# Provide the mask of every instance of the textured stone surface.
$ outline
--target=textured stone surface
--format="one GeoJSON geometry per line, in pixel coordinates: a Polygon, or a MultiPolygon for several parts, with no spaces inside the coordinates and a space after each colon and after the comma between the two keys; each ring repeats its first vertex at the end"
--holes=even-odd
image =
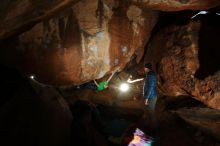
{"type": "Polygon", "coordinates": [[[144,44],[148,41],[151,31],[157,20],[157,12],[143,10],[136,6],[131,5],[124,2],[119,2],[117,6],[112,5],[108,3],[102,3],[102,1],[94,0],[87,0],[75,4],[72,8],[65,11],[58,16],[37,24],[30,30],[20,35],[17,50],[20,55],[20,59],[22,63],[22,68],[27,71],[25,73],[35,74],[38,80],[45,83],[60,85],[65,84],[79,84],[94,79],[101,78],[109,72],[118,68],[122,69],[130,60],[133,55],[137,55],[137,61],[139,61],[143,55],[144,51],[144,44]]]}
{"type": "Polygon", "coordinates": [[[179,109],[176,111],[174,112],[176,113],[183,119],[187,122],[196,127],[205,133],[211,135],[218,140],[220,140],[220,111],[218,110],[211,109],[207,108],[181,108],[183,109],[179,109]]]}
{"type": "Polygon", "coordinates": [[[44,19],[49,18],[54,15],[58,13],[62,10],[72,6],[72,5],[81,0],[56,0],[50,1],[46,0],[24,0],[18,1],[2,0],[0,6],[0,17],[1,21],[0,28],[0,39],[2,39],[19,33],[31,28],[34,25],[39,22],[43,21],[44,19]]]}
{"type": "MultiPolygon", "coordinates": [[[[95,78],[101,78],[108,72],[117,67],[123,68],[130,60],[132,56],[137,55],[137,63],[141,58],[144,51],[144,46],[148,40],[151,31],[156,22],[157,17],[157,13],[138,7],[145,5],[162,5],[165,7],[180,5],[178,4],[190,5],[197,7],[197,2],[183,1],[179,2],[175,1],[144,1],[136,6],[127,1],[97,0],[88,0],[84,1],[70,0],[61,1],[57,0],[49,3],[46,1],[21,1],[9,2],[5,0],[2,3],[1,17],[3,21],[0,26],[0,39],[4,38],[23,31],[35,25],[30,31],[26,32],[19,36],[19,42],[16,48],[18,50],[22,66],[26,73],[36,74],[39,80],[45,83],[56,84],[79,84],[95,78]]],[[[217,5],[217,1],[203,2],[200,5],[208,8],[217,5]]]]}
{"type": "Polygon", "coordinates": [[[152,9],[156,10],[167,11],[172,11],[189,10],[199,10],[211,8],[215,7],[220,5],[220,1],[218,0],[184,0],[142,0],[144,1],[138,0],[130,0],[133,2],[138,4],[142,4],[143,6],[143,7],[152,9]]]}
{"type": "Polygon", "coordinates": [[[185,9],[201,9],[214,7],[218,5],[220,1],[214,0],[200,2],[196,0],[191,1],[187,0],[176,1],[172,0],[162,1],[141,1],[135,0],[127,1],[123,0],[119,1],[109,0],[66,0],[62,1],[58,0],[49,1],[37,0],[32,0],[14,1],[2,0],[0,7],[0,17],[2,21],[0,25],[0,40],[10,37],[25,31],[26,32],[18,36],[16,47],[17,52],[16,61],[21,66],[21,70],[27,74],[35,74],[40,82],[56,85],[71,84],[79,84],[94,79],[101,78],[113,70],[117,68],[123,69],[130,60],[135,57],[138,63],[143,55],[145,43],[147,43],[158,16],[158,12],[152,11],[152,9],[166,11],[177,11],[185,9]]]}
{"type": "Polygon", "coordinates": [[[194,77],[196,71],[199,67],[198,53],[199,49],[198,44],[198,36],[200,28],[200,22],[194,22],[183,26],[171,26],[159,32],[152,41],[147,54],[145,62],[151,61],[155,63],[154,64],[158,73],[158,79],[159,83],[158,88],[164,95],[173,96],[185,95],[189,95],[196,99],[213,108],[220,109],[220,98],[219,94],[220,80],[219,72],[209,76],[203,80],[200,80],[194,77]],[[160,53],[160,55],[157,54],[160,53]]]}
{"type": "MultiPolygon", "coordinates": [[[[16,1],[2,0],[0,6],[0,17],[2,21],[0,25],[0,39],[2,39],[22,32],[30,28],[37,23],[42,21],[58,13],[63,10],[71,7],[77,2],[82,1],[82,4],[86,2],[82,0],[55,0],[51,1],[47,0],[28,0],[16,1]]],[[[105,3],[112,8],[117,7],[119,3],[123,2],[132,4],[132,3],[142,7],[155,10],[170,11],[176,11],[189,9],[200,10],[216,7],[220,4],[220,1],[216,0],[201,1],[199,0],[143,0],[145,1],[135,0],[126,1],[122,0],[120,1],[108,0],[104,0],[105,3]]]]}

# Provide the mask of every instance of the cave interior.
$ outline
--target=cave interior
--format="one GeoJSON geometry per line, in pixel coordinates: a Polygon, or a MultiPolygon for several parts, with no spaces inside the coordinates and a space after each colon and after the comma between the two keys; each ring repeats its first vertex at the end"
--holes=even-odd
{"type": "MultiPolygon", "coordinates": [[[[69,2],[68,7],[57,0],[53,2],[32,0],[36,7],[30,6],[24,2],[5,1],[0,2],[2,25],[0,25],[0,137],[0,145],[46,146],[144,146],[148,143],[139,144],[134,137],[135,130],[140,129],[144,134],[144,140],[152,140],[149,146],[220,146],[220,36],[220,3],[214,0],[210,5],[204,2],[201,8],[194,5],[190,7],[175,7],[175,2],[170,6],[146,6],[147,4],[137,1],[134,6],[129,2],[122,0],[113,5],[111,0],[90,0],[69,2]],[[126,83],[128,78],[137,79],[146,78],[143,65],[147,62],[151,62],[158,79],[157,83],[158,99],[156,105],[155,114],[159,128],[155,129],[143,99],[143,90],[144,80],[129,84],[128,91],[124,92],[120,91],[120,83],[126,83]],[[113,76],[109,82],[109,87],[100,92],[86,86],[95,80],[99,82],[107,80],[113,71],[113,76]],[[142,21],[141,14],[148,22],[142,21]],[[197,14],[203,10],[204,14],[197,14]],[[50,11],[45,11],[48,9],[55,8],[50,11]],[[112,12],[107,11],[107,6],[112,12]],[[5,19],[9,16],[13,19],[5,19]],[[93,7],[98,8],[93,11],[93,7]],[[40,10],[35,11],[35,7],[40,10]],[[17,11],[18,6],[21,10],[17,11]]],[[[182,0],[181,4],[187,4],[189,0],[182,0]]]]}

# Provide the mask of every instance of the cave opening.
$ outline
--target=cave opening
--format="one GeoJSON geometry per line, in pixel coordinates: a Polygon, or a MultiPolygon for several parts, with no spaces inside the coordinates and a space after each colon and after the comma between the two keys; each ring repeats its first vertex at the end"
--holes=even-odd
{"type": "Polygon", "coordinates": [[[199,79],[203,79],[210,75],[212,75],[219,70],[220,70],[220,62],[219,64],[220,52],[219,46],[220,38],[219,36],[220,32],[220,27],[219,29],[220,23],[220,16],[216,14],[218,12],[212,12],[205,15],[199,16],[201,23],[202,21],[199,36],[199,41],[198,39],[199,46],[198,57],[200,65],[199,69],[196,72],[195,77],[197,77],[199,79]]]}

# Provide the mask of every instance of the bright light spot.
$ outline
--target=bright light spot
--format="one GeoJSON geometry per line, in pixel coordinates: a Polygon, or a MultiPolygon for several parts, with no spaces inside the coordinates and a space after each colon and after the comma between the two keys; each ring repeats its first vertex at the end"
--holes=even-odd
{"type": "Polygon", "coordinates": [[[201,11],[197,14],[207,14],[209,12],[205,11],[201,11]]]}
{"type": "Polygon", "coordinates": [[[124,92],[128,91],[129,87],[129,85],[125,83],[123,83],[120,85],[120,89],[123,93],[124,92]]]}
{"type": "Polygon", "coordinates": [[[201,14],[206,14],[210,12],[204,11],[200,11],[200,12],[191,17],[191,19],[192,19],[201,14]]]}
{"type": "Polygon", "coordinates": [[[220,13],[216,13],[216,14],[220,16],[220,13]]]}
{"type": "Polygon", "coordinates": [[[31,75],[30,78],[33,79],[35,78],[34,75],[31,75]]]}

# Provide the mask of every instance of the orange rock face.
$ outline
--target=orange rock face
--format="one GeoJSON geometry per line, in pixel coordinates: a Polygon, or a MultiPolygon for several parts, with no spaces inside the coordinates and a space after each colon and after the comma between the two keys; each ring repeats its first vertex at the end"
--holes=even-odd
{"type": "Polygon", "coordinates": [[[194,76],[199,67],[198,53],[199,49],[198,44],[198,38],[200,27],[200,22],[193,22],[183,26],[171,26],[161,31],[156,35],[152,41],[146,56],[146,62],[150,61],[154,62],[155,66],[157,65],[156,69],[158,73],[158,79],[159,83],[158,87],[161,92],[165,95],[170,96],[189,95],[209,106],[213,108],[220,109],[220,89],[219,91],[220,83],[220,76],[218,72],[214,75],[208,77],[203,80],[200,80],[195,77],[194,76]],[[161,55],[157,55],[158,52],[161,55]]]}
{"type": "Polygon", "coordinates": [[[121,69],[128,63],[133,55],[137,55],[137,61],[140,60],[144,52],[144,46],[148,39],[157,19],[157,12],[143,10],[136,6],[124,2],[116,4],[114,3],[106,3],[96,0],[88,0],[75,4],[72,8],[65,11],[58,16],[35,25],[31,30],[26,32],[19,36],[19,43],[18,50],[23,57],[21,57],[23,69],[30,74],[35,74],[40,82],[57,85],[72,84],[79,84],[94,79],[102,78],[107,73],[118,68],[121,69]]]}
{"type": "MultiPolygon", "coordinates": [[[[33,26],[38,23],[58,14],[62,11],[71,7],[75,4],[80,1],[85,4],[88,1],[78,0],[53,0],[52,2],[48,0],[32,0],[14,1],[2,0],[0,7],[1,10],[0,15],[1,20],[0,29],[0,39],[3,39],[25,31],[33,26]]],[[[212,8],[220,5],[220,0],[202,0],[204,1],[198,0],[142,0],[144,1],[136,0],[126,0],[125,3],[134,4],[141,7],[145,9],[168,11],[193,10],[202,10],[212,8]]],[[[107,5],[109,5],[112,7],[116,6],[122,1],[107,0],[102,1],[107,5]]],[[[93,3],[97,3],[94,0],[93,3]]]]}
{"type": "MultiPolygon", "coordinates": [[[[172,11],[176,11],[188,9],[205,9],[214,7],[219,5],[220,1],[216,0],[203,1],[195,0],[145,0],[141,1],[137,0],[119,0],[121,1],[110,0],[53,0],[53,2],[46,0],[35,0],[13,1],[2,0],[0,8],[1,8],[0,17],[2,21],[0,25],[0,40],[20,34],[18,44],[16,47],[18,63],[21,67],[21,71],[27,74],[34,74],[41,82],[54,85],[75,84],[80,84],[89,80],[101,78],[112,71],[118,68],[122,70],[131,59],[136,57],[136,61],[139,62],[143,55],[144,51],[144,47],[147,43],[158,17],[158,12],[153,10],[172,11]]],[[[194,63],[188,63],[187,69],[194,68],[194,63]]],[[[187,53],[191,54],[189,49],[187,53]]],[[[178,54],[178,47],[176,51],[178,54]]]]}

